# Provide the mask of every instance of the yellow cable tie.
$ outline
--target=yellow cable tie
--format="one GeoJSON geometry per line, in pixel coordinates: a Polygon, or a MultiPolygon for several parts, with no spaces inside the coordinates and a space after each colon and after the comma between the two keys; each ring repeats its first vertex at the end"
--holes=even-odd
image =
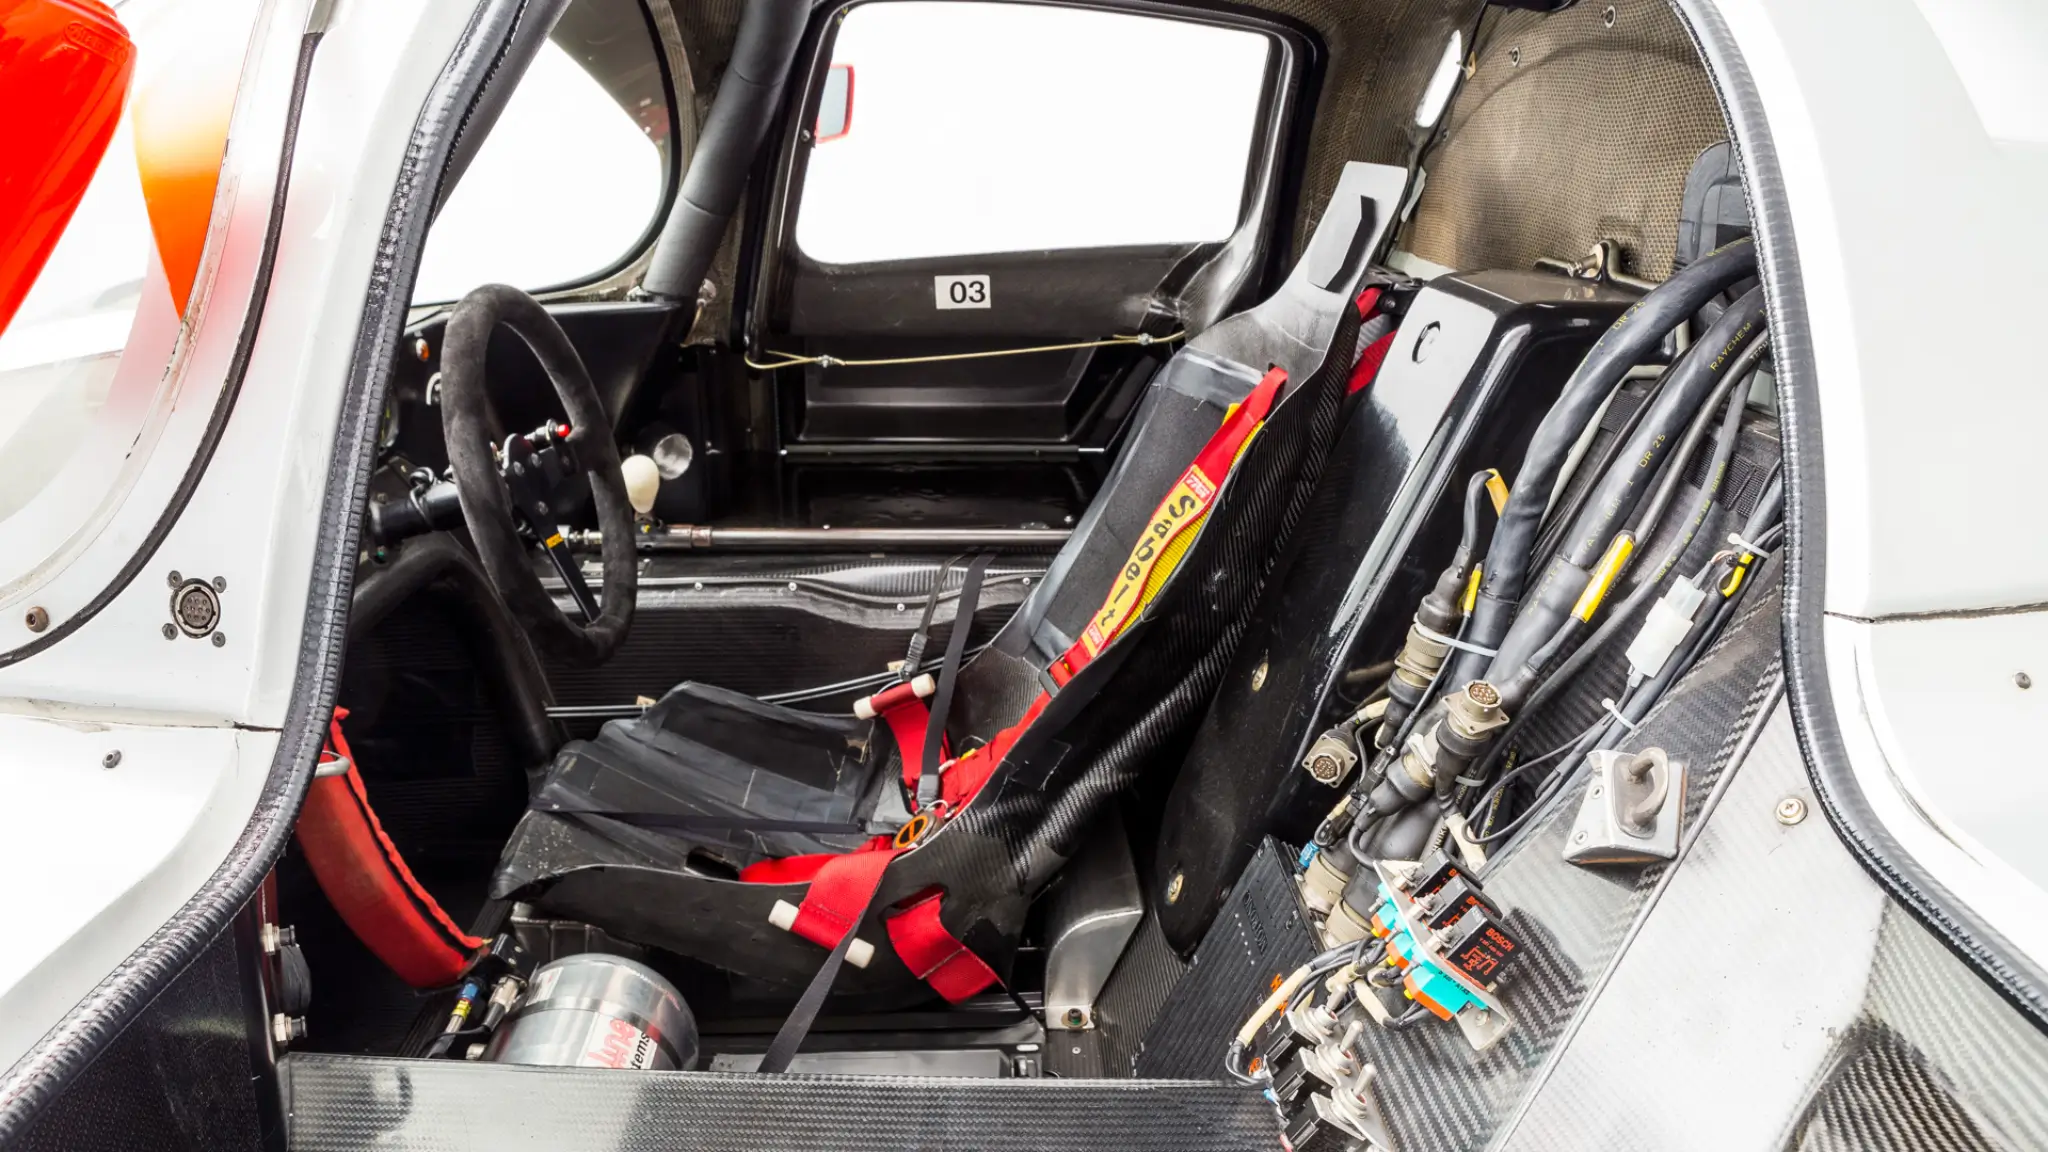
{"type": "Polygon", "coordinates": [[[803,356],[771,349],[765,354],[781,358],[770,362],[758,362],[750,356],[742,357],[748,367],[760,371],[817,364],[827,367],[870,367],[914,365],[1131,345],[1144,346],[1175,343],[1185,338],[1185,331],[1177,331],[1168,335],[1156,337],[1144,334],[1120,335],[1104,339],[1013,349],[1003,349],[909,357],[866,359],[847,359],[829,355],[803,356]]]}
{"type": "Polygon", "coordinates": [[[1732,597],[1740,587],[1754,559],[1753,553],[1744,553],[1739,559],[1720,589],[1720,592],[1724,599],[1732,597]]]}
{"type": "Polygon", "coordinates": [[[1489,476],[1485,486],[1497,517],[1503,514],[1510,497],[1510,488],[1498,470],[1489,468],[1487,472],[1489,476]]]}
{"type": "Polygon", "coordinates": [[[1582,621],[1590,622],[1609,590],[1620,574],[1633,550],[1634,538],[1629,532],[1624,531],[1616,535],[1591,575],[1584,591],[1573,609],[1573,615],[1582,621]]]}
{"type": "Polygon", "coordinates": [[[1482,579],[1483,569],[1481,564],[1474,564],[1461,601],[1461,613],[1468,615],[1474,610],[1482,579]]]}

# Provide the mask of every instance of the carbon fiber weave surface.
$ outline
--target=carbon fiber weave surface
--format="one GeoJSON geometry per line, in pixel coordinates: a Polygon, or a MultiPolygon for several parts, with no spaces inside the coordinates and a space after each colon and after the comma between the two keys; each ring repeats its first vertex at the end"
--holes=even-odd
{"type": "Polygon", "coordinates": [[[372,1147],[397,1152],[593,1148],[622,1152],[768,1148],[841,1152],[857,1149],[980,1149],[1028,1152],[1114,1148],[1124,1152],[1203,1152],[1278,1146],[1274,1111],[1257,1093],[1236,1085],[1146,1081],[1000,1080],[640,1073],[579,1069],[541,1069],[452,1061],[405,1061],[294,1055],[283,1062],[290,1118],[289,1145],[295,1152],[349,1152],[372,1147]]]}
{"type": "Polygon", "coordinates": [[[1695,846],[1540,1083],[1504,1147],[1513,1150],[1567,1149],[1778,1150],[1789,1152],[2020,1149],[2048,1147],[2048,1040],[1867,876],[1816,810],[1787,708],[1780,705],[1695,846]],[[1798,797],[1812,814],[1788,826],[1774,813],[1784,797],[1798,797]]]}
{"type": "MultiPolygon", "coordinates": [[[[1455,1028],[1425,1027],[1399,1033],[1369,1029],[1361,1041],[1379,1072],[1378,1093],[1400,1152],[1444,1152],[1481,1148],[1514,1113],[1533,1076],[1564,1036],[1587,993],[1624,943],[1631,925],[1653,897],[1665,868],[1584,868],[1564,862],[1562,853],[1584,787],[1576,784],[1487,869],[1485,891],[1500,904],[1525,953],[1500,988],[1515,1028],[1489,1052],[1475,1055],[1455,1028]]],[[[1720,642],[1644,721],[1641,732],[1624,747],[1656,745],[1687,765],[1687,828],[1700,821],[1718,780],[1779,691],[1777,588],[1765,576],[1720,642]]]]}
{"type": "Polygon", "coordinates": [[[1175,988],[1147,1032],[1136,1060],[1136,1074],[1149,1077],[1210,1078],[1218,1075],[1222,1054],[1231,1034],[1269,992],[1272,983],[1322,951],[1302,913],[1289,857],[1280,843],[1269,839],[1261,846],[1196,951],[1194,966],[1175,988]]]}
{"type": "Polygon", "coordinates": [[[1978,1149],[2031,1149],[2048,1147],[2048,1040],[1900,905],[1887,902],[1882,915],[1866,995],[1859,1020],[1816,1085],[1811,1104],[1787,1144],[1788,1152],[1903,1152],[1907,1149],[1973,1152],[1978,1149]]]}
{"type": "Polygon", "coordinates": [[[1188,970],[1190,965],[1177,955],[1165,938],[1153,909],[1148,906],[1144,920],[1111,974],[1097,1006],[1098,1032],[1101,1036],[1103,1069],[1109,1075],[1131,1075],[1145,1035],[1188,970]]]}
{"type": "Polygon", "coordinates": [[[1666,0],[1614,0],[1614,4],[1581,3],[1553,15],[1495,8],[1486,16],[1476,37],[1477,65],[1453,103],[1441,138],[1424,159],[1428,183],[1401,245],[1429,260],[1455,268],[1528,267],[1541,257],[1576,259],[1603,237],[1621,241],[1637,274],[1659,280],[1670,273],[1684,180],[1698,152],[1729,135],[1717,98],[1691,41],[1666,0]]]}
{"type": "Polygon", "coordinates": [[[37,1119],[11,1147],[19,1152],[96,1152],[148,1148],[158,1152],[237,1152],[261,1148],[261,1123],[249,1043],[236,948],[230,935],[217,938],[37,1119]]]}

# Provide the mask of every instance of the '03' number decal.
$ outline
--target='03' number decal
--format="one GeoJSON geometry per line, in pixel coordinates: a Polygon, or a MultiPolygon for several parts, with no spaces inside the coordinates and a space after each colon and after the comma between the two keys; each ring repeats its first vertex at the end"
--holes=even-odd
{"type": "Polygon", "coordinates": [[[990,276],[985,275],[949,275],[934,276],[936,309],[990,309],[992,297],[990,276]]]}

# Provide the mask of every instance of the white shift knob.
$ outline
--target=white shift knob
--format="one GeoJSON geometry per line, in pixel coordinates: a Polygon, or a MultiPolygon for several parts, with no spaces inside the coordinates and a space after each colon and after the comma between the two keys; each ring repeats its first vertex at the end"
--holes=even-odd
{"type": "Polygon", "coordinates": [[[637,515],[647,515],[653,507],[661,481],[661,475],[655,462],[647,455],[635,454],[624,458],[621,467],[629,502],[637,515]]]}

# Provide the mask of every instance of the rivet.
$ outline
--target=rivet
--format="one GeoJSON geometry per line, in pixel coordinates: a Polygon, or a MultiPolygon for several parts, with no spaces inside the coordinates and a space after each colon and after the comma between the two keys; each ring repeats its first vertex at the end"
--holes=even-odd
{"type": "Polygon", "coordinates": [[[168,573],[167,580],[168,585],[172,587],[177,587],[183,583],[183,578],[180,572],[176,570],[173,570],[168,573]]]}
{"type": "Polygon", "coordinates": [[[792,581],[787,584],[787,589],[792,592],[797,591],[798,585],[796,581],[792,581]]]}
{"type": "Polygon", "coordinates": [[[2031,688],[2033,682],[2029,674],[2023,671],[2014,674],[2014,681],[2017,687],[2024,690],[2031,688]]]}
{"type": "Polygon", "coordinates": [[[1602,15],[1602,20],[1603,24],[1606,28],[1611,29],[1615,26],[1617,15],[1616,8],[1611,5],[1606,7],[1602,15]]]}
{"type": "Polygon", "coordinates": [[[171,624],[167,623],[162,626],[161,632],[166,640],[174,640],[177,635],[177,629],[171,624]]]}
{"type": "Polygon", "coordinates": [[[44,608],[37,606],[29,608],[25,615],[25,624],[31,632],[40,633],[47,628],[49,621],[48,613],[44,608]]]}
{"type": "Polygon", "coordinates": [[[1581,831],[1575,834],[1573,838],[1574,843],[1584,843],[1588,838],[1588,833],[1581,831]]]}
{"type": "Polygon", "coordinates": [[[1780,823],[1787,826],[1795,825],[1806,819],[1807,807],[1804,801],[1796,796],[1787,796],[1776,805],[1775,816],[1780,823]]]}
{"type": "Polygon", "coordinates": [[[1262,660],[1261,664],[1256,668],[1252,676],[1250,686],[1252,691],[1256,693],[1261,690],[1267,678],[1269,669],[1269,661],[1262,660]]]}
{"type": "Polygon", "coordinates": [[[1184,873],[1176,873],[1171,879],[1167,888],[1166,899],[1169,904],[1177,903],[1184,889],[1184,873]]]}
{"type": "Polygon", "coordinates": [[[213,646],[217,648],[223,647],[226,642],[226,638],[223,632],[216,631],[212,634],[211,641],[213,646]]]}
{"type": "Polygon", "coordinates": [[[1518,67],[1521,61],[1521,53],[1519,47],[1511,47],[1509,51],[1509,59],[1511,66],[1518,67]]]}
{"type": "Polygon", "coordinates": [[[118,766],[122,760],[122,753],[118,750],[113,750],[105,754],[102,759],[102,765],[104,769],[112,769],[118,766]]]}
{"type": "Polygon", "coordinates": [[[216,576],[212,581],[212,585],[217,593],[224,593],[227,589],[227,582],[224,577],[216,576]]]}

